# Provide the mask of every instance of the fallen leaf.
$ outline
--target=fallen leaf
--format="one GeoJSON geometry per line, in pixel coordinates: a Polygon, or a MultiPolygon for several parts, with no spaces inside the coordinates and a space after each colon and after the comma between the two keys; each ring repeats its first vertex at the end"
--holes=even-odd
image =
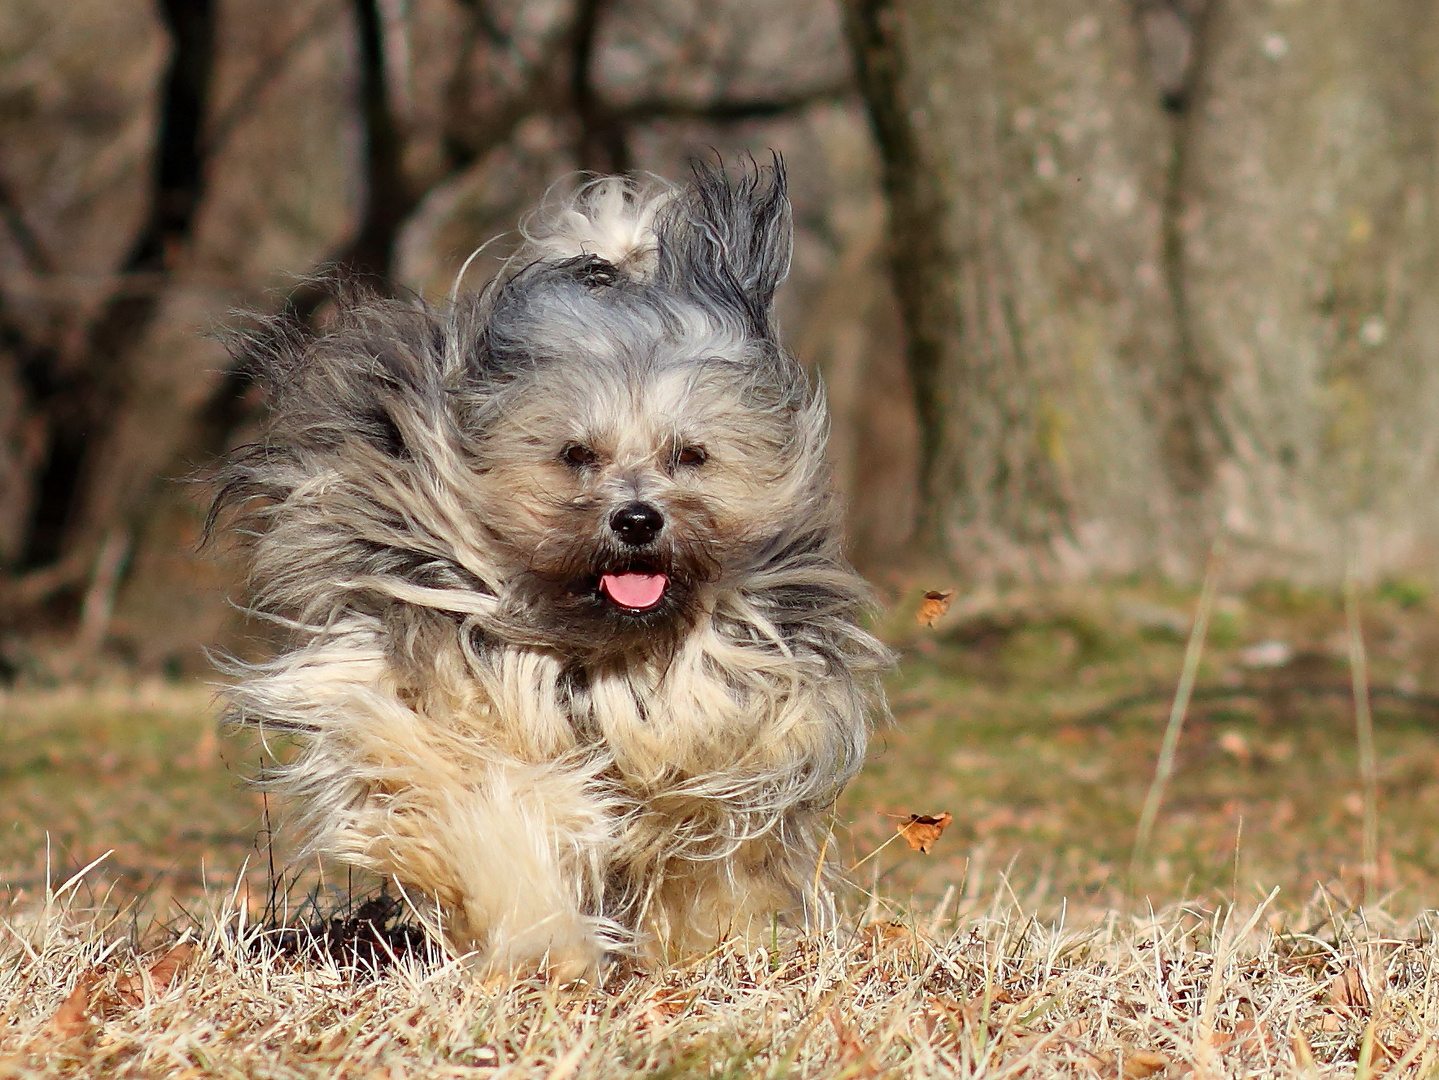
{"type": "Polygon", "coordinates": [[[927,855],[945,828],[953,821],[952,813],[944,812],[936,816],[911,814],[908,819],[897,826],[897,830],[912,849],[927,855]]]}
{"type": "MultiPolygon", "coordinates": [[[[193,954],[195,948],[193,943],[183,942],[174,946],[146,970],[151,985],[155,991],[166,989],[174,983],[193,954]]],[[[138,1007],[143,1003],[145,992],[145,975],[137,972],[116,981],[115,995],[119,1002],[130,1007],[138,1007]]]]}
{"type": "Polygon", "coordinates": [[[1331,1004],[1352,1009],[1367,1009],[1369,1005],[1369,995],[1365,989],[1361,973],[1356,965],[1350,963],[1330,982],[1327,997],[1331,1004]]]}
{"type": "Polygon", "coordinates": [[[150,976],[156,987],[167,987],[173,984],[195,952],[195,945],[190,942],[182,942],[169,949],[149,970],[150,976]]]}
{"type": "Polygon", "coordinates": [[[657,1013],[666,1018],[671,1018],[681,1014],[688,1008],[694,997],[693,993],[684,992],[679,990],[662,988],[651,994],[647,1001],[649,1010],[657,1013]]]}
{"type": "Polygon", "coordinates": [[[674,989],[662,988],[652,993],[644,1003],[646,1007],[640,1018],[642,1026],[648,1027],[651,1031],[651,1037],[659,1037],[674,1019],[685,1011],[693,1000],[693,994],[674,989]]]}
{"type": "Polygon", "coordinates": [[[1246,1017],[1237,1021],[1231,1033],[1224,1037],[1226,1048],[1244,1054],[1258,1054],[1271,1045],[1271,1035],[1258,1020],[1246,1017]]]}
{"type": "Polygon", "coordinates": [[[890,948],[913,947],[919,940],[915,930],[898,921],[877,921],[864,928],[875,949],[890,948]]]}
{"type": "Polygon", "coordinates": [[[1253,752],[1244,736],[1239,732],[1230,730],[1223,733],[1218,740],[1219,748],[1234,758],[1242,765],[1247,765],[1252,761],[1253,752]]]}
{"type": "Polygon", "coordinates": [[[80,975],[72,991],[62,1003],[49,1021],[49,1032],[59,1038],[70,1038],[81,1034],[88,1028],[90,1021],[91,997],[100,978],[99,970],[91,968],[80,975]]]}
{"type": "Polygon", "coordinates": [[[931,627],[949,610],[955,595],[955,590],[950,589],[939,591],[933,590],[925,592],[917,613],[917,620],[922,626],[931,627]]]}
{"type": "Polygon", "coordinates": [[[1098,1054],[1085,1050],[1089,1058],[1088,1065],[1094,1072],[1106,1077],[1113,1077],[1117,1080],[1142,1080],[1166,1069],[1170,1061],[1162,1055],[1149,1051],[1127,1048],[1122,1052],[1122,1066],[1118,1065],[1116,1055],[1107,1052],[1098,1054]]]}
{"type": "Polygon", "coordinates": [[[1127,1080],[1142,1080],[1164,1070],[1169,1064],[1168,1059],[1162,1055],[1151,1051],[1136,1049],[1126,1051],[1123,1055],[1122,1076],[1127,1080]]]}
{"type": "Polygon", "coordinates": [[[954,1025],[946,1012],[936,1008],[932,1005],[928,1005],[912,1015],[910,1021],[912,1028],[919,1037],[920,1041],[932,1048],[950,1050],[955,1042],[955,1033],[952,1029],[954,1025]]]}

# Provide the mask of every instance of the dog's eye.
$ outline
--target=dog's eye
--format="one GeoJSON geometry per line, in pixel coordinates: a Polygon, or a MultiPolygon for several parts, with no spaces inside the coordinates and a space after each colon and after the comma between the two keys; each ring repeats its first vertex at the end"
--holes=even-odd
{"type": "Polygon", "coordinates": [[[597,461],[598,455],[592,448],[581,444],[569,444],[561,453],[561,459],[567,464],[578,468],[592,465],[597,461]]]}
{"type": "Polygon", "coordinates": [[[708,456],[703,447],[691,445],[680,447],[675,457],[676,464],[682,466],[698,466],[704,464],[708,456]]]}

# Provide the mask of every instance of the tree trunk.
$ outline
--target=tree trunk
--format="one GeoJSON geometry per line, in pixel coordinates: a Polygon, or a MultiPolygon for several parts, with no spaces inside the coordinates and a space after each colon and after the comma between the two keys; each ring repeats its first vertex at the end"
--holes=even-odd
{"type": "Polygon", "coordinates": [[[1181,245],[1195,350],[1218,376],[1216,403],[1228,448],[1210,500],[1247,572],[1334,580],[1353,556],[1370,572],[1431,569],[1439,523],[1439,212],[1436,208],[1436,140],[1439,136],[1439,10],[1398,0],[1321,0],[1296,6],[1213,0],[1182,188],[1181,245]]]}
{"type": "Polygon", "coordinates": [[[1184,495],[1206,467],[1194,417],[1184,414],[1175,302],[1165,270],[1165,214],[1171,125],[1144,62],[1132,9],[1118,0],[1077,7],[1062,0],[1007,4],[949,0],[857,0],[850,8],[851,35],[886,163],[892,214],[892,264],[911,339],[911,363],[923,431],[924,540],[975,578],[1033,577],[1068,571],[1129,570],[1193,553],[1184,495]]]}
{"type": "Polygon", "coordinates": [[[892,206],[893,266],[906,318],[925,439],[926,540],[937,552],[977,577],[1155,569],[1193,573],[1200,553],[1222,538],[1231,581],[1276,575],[1333,583],[1357,565],[1366,574],[1430,571],[1439,528],[1439,231],[1435,205],[1439,154],[1439,13],[1427,5],[1320,0],[1306,5],[1097,1],[1080,9],[1056,0],[1003,4],[934,0],[850,0],[850,33],[886,162],[892,206]],[[1150,49],[1159,80],[1143,64],[1139,27],[1192,25],[1199,33],[1163,56],[1150,49]]]}

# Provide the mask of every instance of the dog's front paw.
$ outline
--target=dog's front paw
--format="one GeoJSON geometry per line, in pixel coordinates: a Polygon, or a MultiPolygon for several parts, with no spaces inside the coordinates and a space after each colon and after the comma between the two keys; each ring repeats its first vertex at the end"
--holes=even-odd
{"type": "Polygon", "coordinates": [[[558,983],[571,983],[582,981],[598,983],[604,952],[593,942],[584,942],[550,949],[541,959],[537,969],[538,973],[558,983]]]}
{"type": "Polygon", "coordinates": [[[539,975],[562,984],[582,980],[598,981],[605,950],[582,917],[563,918],[556,917],[518,932],[492,934],[487,945],[479,950],[480,965],[486,977],[522,978],[539,975]]]}

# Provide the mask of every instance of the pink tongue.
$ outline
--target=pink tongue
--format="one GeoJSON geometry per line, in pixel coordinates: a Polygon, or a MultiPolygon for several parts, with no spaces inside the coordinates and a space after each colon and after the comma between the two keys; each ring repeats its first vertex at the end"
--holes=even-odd
{"type": "Polygon", "coordinates": [[[667,575],[626,572],[618,574],[603,574],[600,579],[600,588],[616,603],[627,608],[641,610],[652,607],[660,601],[667,586],[667,575]]]}

